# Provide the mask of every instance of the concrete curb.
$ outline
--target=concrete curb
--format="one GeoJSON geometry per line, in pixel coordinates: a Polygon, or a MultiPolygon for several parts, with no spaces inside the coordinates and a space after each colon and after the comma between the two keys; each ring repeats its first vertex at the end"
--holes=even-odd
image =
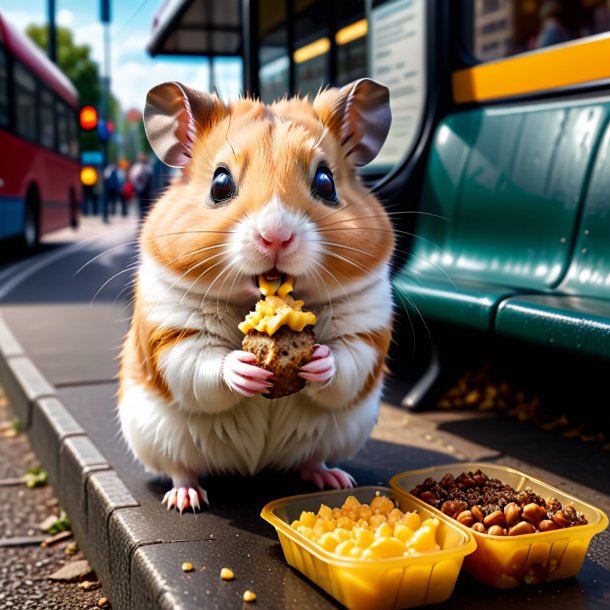
{"type": "Polygon", "coordinates": [[[118,509],[138,507],[138,503],[86,433],[57,397],[56,391],[28,357],[0,314],[0,378],[8,398],[53,486],[61,505],[69,515],[75,537],[110,595],[116,609],[131,607],[130,565],[134,548],[142,543],[122,528],[116,544],[111,543],[111,518],[118,509]],[[126,538],[132,538],[128,549],[117,548],[126,538]]]}

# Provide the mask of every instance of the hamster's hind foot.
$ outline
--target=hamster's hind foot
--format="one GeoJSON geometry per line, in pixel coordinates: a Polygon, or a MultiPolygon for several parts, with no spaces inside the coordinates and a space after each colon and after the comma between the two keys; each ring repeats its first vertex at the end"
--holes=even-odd
{"type": "Polygon", "coordinates": [[[201,503],[209,507],[207,492],[196,484],[192,486],[175,486],[165,494],[161,504],[167,504],[167,511],[174,507],[181,513],[190,507],[194,512],[201,509],[201,503]]]}
{"type": "Polygon", "coordinates": [[[320,461],[305,462],[299,469],[299,473],[302,480],[311,481],[321,489],[328,487],[334,489],[350,489],[356,487],[357,483],[354,477],[350,474],[338,468],[328,468],[324,462],[320,461]]]}

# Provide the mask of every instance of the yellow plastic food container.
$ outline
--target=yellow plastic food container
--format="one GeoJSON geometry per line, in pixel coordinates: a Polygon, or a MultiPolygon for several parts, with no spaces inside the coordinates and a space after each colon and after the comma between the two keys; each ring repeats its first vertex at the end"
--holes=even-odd
{"type": "MultiPolygon", "coordinates": [[[[568,578],[576,575],[582,566],[591,538],[608,527],[608,517],[600,510],[547,484],[518,471],[504,466],[486,463],[456,463],[406,472],[395,475],[390,481],[390,487],[407,493],[430,476],[438,482],[447,472],[456,477],[463,472],[480,470],[491,478],[496,478],[518,491],[528,487],[543,498],[554,497],[564,506],[571,504],[585,515],[588,524],[573,527],[516,536],[495,536],[477,532],[451,519],[457,525],[473,534],[477,544],[477,551],[465,558],[464,567],[470,574],[487,584],[497,588],[511,588],[523,583],[531,584],[568,578]]],[[[444,513],[431,507],[432,511],[440,517],[444,513]]]]}
{"type": "Polygon", "coordinates": [[[287,562],[306,576],[350,610],[389,610],[442,602],[448,599],[452,592],[465,556],[476,549],[473,535],[445,517],[440,520],[437,537],[441,551],[417,554],[406,557],[374,560],[366,559],[351,559],[326,551],[291,527],[290,523],[298,518],[303,510],[317,513],[322,503],[333,508],[341,507],[348,496],[353,495],[362,503],[369,503],[378,495],[383,494],[395,500],[403,512],[417,510],[423,519],[436,516],[436,511],[413,496],[378,486],[368,486],[354,489],[320,492],[275,500],[266,505],[261,512],[262,517],[275,527],[287,562]]]}

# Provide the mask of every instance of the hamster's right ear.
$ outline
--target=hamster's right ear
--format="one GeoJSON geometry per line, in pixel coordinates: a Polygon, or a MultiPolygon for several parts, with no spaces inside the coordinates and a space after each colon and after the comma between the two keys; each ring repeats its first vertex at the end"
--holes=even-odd
{"type": "Polygon", "coordinates": [[[146,134],[152,148],[161,161],[172,167],[185,167],[190,161],[196,136],[206,132],[214,124],[227,114],[227,110],[217,96],[193,90],[178,82],[165,82],[154,87],[147,94],[143,120],[146,134]]]}

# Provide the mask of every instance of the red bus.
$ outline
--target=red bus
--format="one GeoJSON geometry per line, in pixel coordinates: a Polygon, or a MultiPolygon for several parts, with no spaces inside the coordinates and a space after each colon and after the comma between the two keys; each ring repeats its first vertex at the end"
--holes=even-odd
{"type": "Polygon", "coordinates": [[[79,102],[77,92],[69,80],[44,54],[35,44],[0,15],[0,240],[17,237],[28,250],[36,247],[41,235],[68,226],[78,227],[80,214],[81,195],[77,113],[79,102]]]}

